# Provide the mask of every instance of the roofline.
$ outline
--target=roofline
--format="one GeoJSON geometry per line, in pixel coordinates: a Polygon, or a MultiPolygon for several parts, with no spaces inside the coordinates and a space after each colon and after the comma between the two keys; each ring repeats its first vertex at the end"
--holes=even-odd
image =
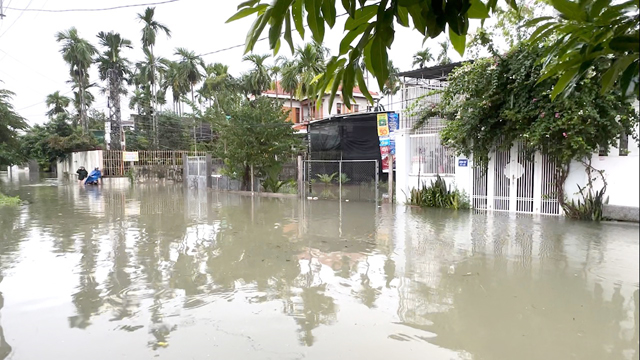
{"type": "Polygon", "coordinates": [[[467,63],[472,63],[474,60],[466,60],[449,64],[432,66],[432,67],[421,68],[403,72],[397,74],[398,77],[403,77],[419,79],[439,79],[446,78],[450,72],[454,69],[467,63]]]}
{"type": "MultiPolygon", "coordinates": [[[[308,126],[313,125],[320,123],[327,122],[334,120],[338,120],[342,118],[346,118],[351,117],[367,115],[375,115],[385,113],[397,113],[394,111],[364,111],[362,112],[351,113],[345,114],[341,114],[331,115],[327,117],[320,119],[310,121],[305,124],[303,124],[308,126]]],[[[299,123],[295,125],[300,125],[299,123]]]]}

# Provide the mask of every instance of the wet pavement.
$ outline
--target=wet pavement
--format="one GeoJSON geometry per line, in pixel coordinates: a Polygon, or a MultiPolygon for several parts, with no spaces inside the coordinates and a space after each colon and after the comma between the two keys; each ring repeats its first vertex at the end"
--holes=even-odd
{"type": "Polygon", "coordinates": [[[575,222],[559,218],[417,209],[361,202],[303,201],[290,198],[254,198],[233,194],[185,190],[182,186],[154,185],[88,187],[25,179],[9,182],[4,178],[4,191],[28,201],[27,206],[0,207],[0,360],[65,359],[450,359],[638,359],[639,305],[639,228],[635,225],[575,222]]]}

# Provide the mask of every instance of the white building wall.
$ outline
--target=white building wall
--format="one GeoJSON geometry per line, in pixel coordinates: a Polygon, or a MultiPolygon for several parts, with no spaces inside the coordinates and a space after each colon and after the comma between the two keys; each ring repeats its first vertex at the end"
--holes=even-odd
{"type": "Polygon", "coordinates": [[[59,178],[64,178],[66,172],[71,177],[75,176],[77,170],[80,166],[84,166],[89,173],[96,167],[103,168],[103,155],[102,150],[93,150],[95,151],[76,152],[72,153],[67,159],[62,162],[58,162],[57,167],[57,173],[59,178]]]}

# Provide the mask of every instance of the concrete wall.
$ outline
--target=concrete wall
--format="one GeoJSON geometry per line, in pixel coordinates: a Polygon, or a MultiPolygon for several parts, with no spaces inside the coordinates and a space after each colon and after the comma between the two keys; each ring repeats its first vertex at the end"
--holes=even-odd
{"type": "Polygon", "coordinates": [[[80,166],[84,166],[89,173],[96,167],[103,168],[103,157],[102,150],[93,150],[95,151],[76,152],[72,153],[67,159],[57,164],[57,176],[61,179],[65,177],[65,172],[69,174],[70,177],[74,177],[77,170],[80,166]]]}

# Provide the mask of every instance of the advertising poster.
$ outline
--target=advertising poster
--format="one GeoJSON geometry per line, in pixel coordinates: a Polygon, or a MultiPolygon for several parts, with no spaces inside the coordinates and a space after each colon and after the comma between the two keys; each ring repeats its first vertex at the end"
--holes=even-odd
{"type": "Polygon", "coordinates": [[[387,113],[377,114],[377,123],[378,133],[379,137],[385,137],[389,136],[389,131],[387,113]]]}
{"type": "Polygon", "coordinates": [[[380,148],[382,163],[382,172],[389,172],[389,157],[393,155],[394,163],[394,170],[395,168],[395,132],[399,127],[399,117],[397,113],[383,113],[377,115],[377,125],[380,144],[380,148]]]}

